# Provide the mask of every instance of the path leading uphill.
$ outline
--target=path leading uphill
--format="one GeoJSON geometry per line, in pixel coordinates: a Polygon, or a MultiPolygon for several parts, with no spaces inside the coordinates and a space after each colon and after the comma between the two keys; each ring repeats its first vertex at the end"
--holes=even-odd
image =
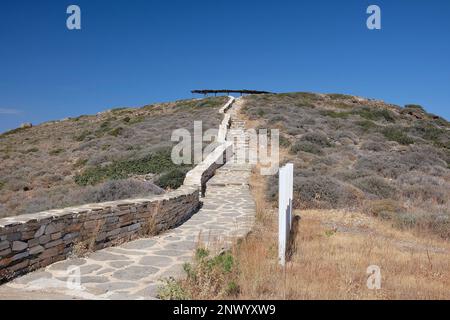
{"type": "MultiPolygon", "coordinates": [[[[184,224],[161,235],[129,242],[120,246],[105,249],[92,253],[88,257],[71,259],[52,264],[44,269],[28,274],[0,287],[0,299],[152,299],[156,298],[161,279],[184,276],[182,267],[184,263],[192,260],[195,249],[199,243],[215,250],[224,248],[237,238],[246,235],[252,227],[255,215],[255,205],[249,188],[250,166],[246,164],[237,164],[230,162],[217,170],[214,177],[208,182],[202,208],[184,224]],[[68,280],[73,279],[78,271],[80,275],[81,286],[67,287],[68,280]]],[[[238,99],[228,112],[231,116],[232,128],[244,128],[244,122],[238,120],[236,114],[242,102],[238,99]]],[[[247,148],[248,144],[244,141],[235,143],[236,149],[247,148]]],[[[233,139],[229,135],[228,140],[233,139]]]]}

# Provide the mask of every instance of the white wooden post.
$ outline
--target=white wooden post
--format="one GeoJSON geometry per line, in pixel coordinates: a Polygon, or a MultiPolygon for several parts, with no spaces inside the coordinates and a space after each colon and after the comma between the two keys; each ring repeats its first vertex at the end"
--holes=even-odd
{"type": "Polygon", "coordinates": [[[285,266],[286,260],[286,256],[287,244],[289,241],[289,237],[292,224],[292,210],[293,188],[293,164],[290,163],[279,169],[279,263],[283,266],[285,266]]]}

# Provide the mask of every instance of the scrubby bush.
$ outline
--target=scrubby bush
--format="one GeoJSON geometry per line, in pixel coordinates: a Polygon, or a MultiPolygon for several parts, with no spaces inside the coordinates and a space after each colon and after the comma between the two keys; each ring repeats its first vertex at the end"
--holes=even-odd
{"type": "Polygon", "coordinates": [[[182,185],[186,175],[187,170],[183,170],[181,169],[177,168],[169,171],[161,175],[159,179],[156,181],[157,185],[165,189],[169,188],[171,189],[175,189],[182,185]]]}
{"type": "Polygon", "coordinates": [[[352,115],[352,112],[338,112],[331,110],[324,110],[320,113],[324,116],[325,116],[338,119],[346,119],[352,115]]]}
{"type": "Polygon", "coordinates": [[[83,141],[92,134],[92,132],[88,130],[86,130],[82,131],[79,135],[78,133],[74,138],[74,140],[79,142],[83,141]]]}
{"type": "Polygon", "coordinates": [[[389,183],[387,180],[377,176],[367,176],[355,180],[352,184],[360,189],[365,192],[376,196],[380,198],[395,198],[397,192],[396,188],[389,183]]]}
{"type": "Polygon", "coordinates": [[[363,118],[374,121],[383,120],[390,122],[395,122],[396,118],[394,114],[390,111],[385,109],[376,108],[364,107],[360,109],[355,111],[355,114],[357,114],[363,118]]]}
{"type": "Polygon", "coordinates": [[[372,129],[377,128],[377,126],[373,121],[367,120],[363,120],[361,121],[356,121],[355,124],[359,126],[364,132],[366,132],[372,129]]]}
{"type": "Polygon", "coordinates": [[[318,176],[311,178],[294,178],[294,191],[296,195],[295,200],[295,206],[303,208],[333,208],[352,207],[358,202],[359,195],[357,191],[335,179],[327,176],[318,176]]]}
{"type": "Polygon", "coordinates": [[[85,170],[82,174],[75,176],[75,182],[79,185],[83,186],[90,185],[94,185],[100,182],[111,179],[114,180],[127,178],[130,174],[137,174],[141,175],[151,173],[157,174],[171,170],[176,168],[176,165],[172,162],[170,150],[163,150],[140,159],[117,161],[109,165],[92,167],[85,170]]]}
{"type": "Polygon", "coordinates": [[[80,192],[80,199],[79,203],[94,203],[124,199],[131,198],[131,197],[148,196],[154,194],[160,194],[164,192],[162,189],[150,182],[134,180],[135,179],[123,179],[125,180],[108,181],[97,186],[84,189],[80,192]]]}
{"type": "Polygon", "coordinates": [[[301,151],[318,155],[320,155],[323,153],[322,149],[318,146],[312,143],[305,141],[296,141],[293,146],[289,149],[291,154],[296,154],[301,151]]]}
{"type": "Polygon", "coordinates": [[[450,199],[450,183],[443,178],[431,176],[419,171],[411,171],[400,176],[396,181],[396,182],[401,189],[403,197],[415,201],[422,202],[431,200],[439,204],[446,204],[450,199]]]}
{"type": "Polygon", "coordinates": [[[303,135],[300,139],[300,141],[305,141],[318,146],[321,147],[331,147],[332,145],[329,141],[326,135],[318,132],[311,132],[303,135]]]}
{"type": "Polygon", "coordinates": [[[285,148],[287,148],[291,146],[291,144],[290,140],[283,135],[280,135],[279,138],[279,146],[285,148]]]}
{"type": "Polygon", "coordinates": [[[386,151],[390,148],[388,146],[385,142],[379,141],[366,141],[361,145],[361,149],[364,150],[379,152],[382,151],[386,151]]]}
{"type": "Polygon", "coordinates": [[[49,155],[56,156],[64,152],[65,150],[62,148],[56,148],[58,149],[54,149],[49,151],[49,155]]]}
{"type": "Polygon", "coordinates": [[[115,128],[108,132],[111,135],[115,137],[116,137],[122,134],[124,129],[122,127],[118,127],[116,128],[115,128]]]}
{"type": "Polygon", "coordinates": [[[285,122],[286,120],[287,119],[283,116],[279,115],[274,115],[270,117],[269,118],[269,123],[271,124],[279,122],[285,122]]]}
{"type": "Polygon", "coordinates": [[[409,145],[414,143],[414,140],[402,131],[402,130],[395,127],[387,127],[389,128],[385,128],[382,132],[385,137],[389,140],[391,141],[395,141],[402,145],[409,145]]]}
{"type": "Polygon", "coordinates": [[[403,107],[406,109],[414,109],[422,112],[426,112],[424,108],[420,105],[414,104],[407,104],[403,107]]]}
{"type": "Polygon", "coordinates": [[[337,140],[342,140],[341,142],[347,139],[351,141],[352,143],[357,144],[359,141],[359,139],[357,135],[350,131],[338,130],[334,133],[334,139],[337,140]]]}

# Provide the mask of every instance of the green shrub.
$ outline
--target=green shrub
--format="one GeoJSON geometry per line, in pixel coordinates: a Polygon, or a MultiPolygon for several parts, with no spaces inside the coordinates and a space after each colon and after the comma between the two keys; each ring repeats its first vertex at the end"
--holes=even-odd
{"type": "Polygon", "coordinates": [[[88,136],[92,134],[92,132],[88,130],[84,130],[83,132],[78,135],[77,134],[74,138],[75,141],[81,142],[85,140],[88,136]]]}
{"type": "Polygon", "coordinates": [[[39,149],[37,148],[32,148],[28,149],[24,152],[27,153],[34,153],[39,151],[39,149]]]}
{"type": "Polygon", "coordinates": [[[54,149],[50,151],[49,150],[49,155],[55,156],[60,154],[64,152],[65,150],[62,148],[56,148],[58,149],[54,149]]]}
{"type": "Polygon", "coordinates": [[[369,176],[358,179],[353,182],[353,185],[357,187],[363,191],[377,196],[381,198],[390,198],[395,197],[397,190],[393,187],[384,179],[380,177],[376,176],[369,176]]]}
{"type": "Polygon", "coordinates": [[[182,286],[180,282],[171,277],[172,278],[166,279],[162,279],[163,283],[163,285],[158,288],[157,297],[162,300],[186,300],[190,299],[190,296],[182,286]]]}
{"type": "Polygon", "coordinates": [[[265,111],[262,109],[260,108],[256,111],[258,112],[256,112],[259,117],[263,117],[265,115],[265,111]]]}
{"type": "Polygon", "coordinates": [[[321,148],[320,147],[309,142],[307,142],[297,141],[290,149],[290,153],[292,154],[296,154],[301,151],[313,154],[320,155],[323,153],[321,148]]]}
{"type": "Polygon", "coordinates": [[[334,100],[336,99],[337,100],[346,100],[353,99],[353,96],[344,94],[328,94],[329,97],[334,100]]]}
{"type": "Polygon", "coordinates": [[[414,109],[418,110],[422,112],[426,112],[424,108],[420,105],[414,104],[407,104],[403,107],[406,109],[414,109]]]}
{"type": "Polygon", "coordinates": [[[2,181],[0,181],[0,190],[2,190],[2,189],[5,185],[6,184],[2,181]]]}
{"type": "Polygon", "coordinates": [[[125,111],[129,109],[130,108],[122,107],[118,107],[120,108],[115,108],[111,109],[111,112],[114,113],[122,113],[122,111],[125,111]]]}
{"type": "Polygon", "coordinates": [[[162,188],[166,189],[168,188],[175,189],[181,186],[182,185],[186,175],[186,171],[178,168],[175,168],[166,173],[162,174],[157,181],[156,184],[162,188]]]}
{"type": "Polygon", "coordinates": [[[354,122],[366,132],[373,128],[376,128],[377,126],[373,121],[367,120],[364,120],[360,121],[354,122]]]}
{"type": "Polygon", "coordinates": [[[282,147],[287,148],[292,145],[291,144],[290,140],[285,137],[286,136],[280,135],[279,138],[279,145],[282,147]]]}
{"type": "Polygon", "coordinates": [[[300,141],[306,141],[321,147],[331,147],[333,146],[330,142],[326,135],[316,132],[311,132],[304,134],[300,139],[300,141]]]}
{"type": "Polygon", "coordinates": [[[330,110],[324,110],[320,112],[323,116],[327,116],[329,117],[343,119],[347,119],[351,114],[352,116],[352,112],[338,112],[330,110]]]}
{"type": "Polygon", "coordinates": [[[205,248],[199,247],[201,248],[197,248],[195,255],[195,258],[198,260],[200,260],[207,257],[209,255],[209,251],[205,248]]]}
{"type": "Polygon", "coordinates": [[[145,116],[141,115],[134,117],[129,120],[131,121],[128,121],[128,124],[132,125],[135,124],[140,123],[144,121],[145,121],[145,116]]]}
{"type": "Polygon", "coordinates": [[[88,160],[89,159],[79,159],[74,163],[73,168],[76,169],[83,167],[87,164],[88,160]]]}
{"type": "Polygon", "coordinates": [[[107,121],[102,122],[98,129],[93,133],[98,137],[102,137],[105,134],[109,132],[111,130],[110,126],[111,124],[110,120],[105,120],[107,121]]]}
{"type": "Polygon", "coordinates": [[[382,132],[385,137],[389,140],[398,142],[399,144],[406,145],[413,144],[414,140],[411,138],[401,130],[397,128],[393,127],[387,127],[389,128],[385,128],[382,132]]]}
{"type": "MultiPolygon", "coordinates": [[[[127,178],[129,175],[136,174],[141,175],[151,173],[158,174],[178,168],[171,160],[171,152],[169,149],[161,151],[155,153],[140,159],[134,160],[126,160],[113,162],[112,164],[105,166],[97,166],[86,169],[82,174],[75,176],[75,182],[79,185],[84,186],[89,185],[93,185],[106,180],[114,180],[127,178]]],[[[168,176],[174,180],[167,179],[168,182],[179,181],[179,176],[172,175],[174,176],[168,176]]]]}
{"type": "Polygon", "coordinates": [[[115,128],[110,131],[109,130],[109,134],[115,137],[116,137],[122,134],[124,129],[122,127],[119,127],[115,128]]]}
{"type": "Polygon", "coordinates": [[[381,120],[383,119],[389,122],[395,122],[396,119],[394,114],[390,111],[386,109],[382,109],[366,107],[361,108],[363,109],[357,110],[356,109],[355,114],[357,114],[363,118],[374,121],[381,120]]]}
{"type": "Polygon", "coordinates": [[[83,118],[88,117],[90,116],[87,115],[81,115],[79,116],[74,118],[70,118],[71,121],[76,122],[77,122],[83,118]]]}

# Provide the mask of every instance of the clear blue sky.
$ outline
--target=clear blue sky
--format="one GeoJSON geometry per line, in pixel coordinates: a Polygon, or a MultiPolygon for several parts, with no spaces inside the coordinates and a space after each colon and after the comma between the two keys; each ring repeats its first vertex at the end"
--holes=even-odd
{"type": "Polygon", "coordinates": [[[98,112],[112,107],[131,106],[191,97],[190,90],[197,88],[242,88],[267,90],[279,92],[302,91],[347,93],[380,99],[401,105],[412,103],[422,104],[427,110],[450,119],[450,0],[395,0],[291,1],[195,0],[190,1],[157,0],[109,1],[103,0],[43,1],[3,0],[0,4],[0,132],[14,128],[24,122],[38,123],[43,121],[98,112]],[[66,27],[66,7],[71,4],[80,5],[82,12],[82,31],[69,31],[66,27]],[[366,28],[366,8],[372,3],[382,8],[382,31],[371,31],[366,28]]]}

